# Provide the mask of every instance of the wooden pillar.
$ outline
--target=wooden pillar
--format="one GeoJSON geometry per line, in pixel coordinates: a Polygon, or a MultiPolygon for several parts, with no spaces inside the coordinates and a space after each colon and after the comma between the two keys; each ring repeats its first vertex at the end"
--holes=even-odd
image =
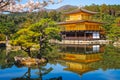
{"type": "Polygon", "coordinates": [[[75,31],[75,38],[77,38],[77,31],[75,31]]]}
{"type": "Polygon", "coordinates": [[[79,40],[78,31],[76,32],[77,36],[77,44],[79,44],[79,40]]]}
{"type": "Polygon", "coordinates": [[[69,32],[70,36],[69,34],[69,41],[72,36],[72,31],[69,32]]]}
{"type": "Polygon", "coordinates": [[[84,40],[86,40],[86,34],[84,30],[84,40]]]}
{"type": "Polygon", "coordinates": [[[78,42],[80,40],[79,35],[79,30],[77,36],[78,34],[78,42]]]}

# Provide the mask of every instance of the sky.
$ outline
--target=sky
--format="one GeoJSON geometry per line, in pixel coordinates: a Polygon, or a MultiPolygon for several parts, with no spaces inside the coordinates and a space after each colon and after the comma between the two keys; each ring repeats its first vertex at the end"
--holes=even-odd
{"type": "Polygon", "coordinates": [[[64,5],[68,5],[81,6],[90,5],[94,3],[95,4],[100,4],[98,5],[106,3],[104,4],[120,4],[120,0],[63,0],[61,3],[52,5],[49,5],[45,8],[52,9],[56,9],[64,5]]]}

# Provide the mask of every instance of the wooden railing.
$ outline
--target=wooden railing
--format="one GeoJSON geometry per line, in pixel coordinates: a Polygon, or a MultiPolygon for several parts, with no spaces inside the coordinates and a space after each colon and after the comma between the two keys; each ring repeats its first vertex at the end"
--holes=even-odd
{"type": "Polygon", "coordinates": [[[93,38],[91,37],[65,37],[64,40],[93,40],[93,38]]]}

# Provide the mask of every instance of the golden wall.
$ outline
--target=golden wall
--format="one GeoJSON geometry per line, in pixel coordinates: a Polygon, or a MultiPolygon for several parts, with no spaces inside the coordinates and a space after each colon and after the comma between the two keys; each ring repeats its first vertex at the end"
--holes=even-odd
{"type": "Polygon", "coordinates": [[[101,29],[101,25],[96,23],[86,23],[88,22],[85,23],[86,29],[87,30],[100,30],[101,29]]]}
{"type": "Polygon", "coordinates": [[[66,15],[67,16],[66,21],[70,21],[83,20],[91,20],[91,15],[86,13],[81,13],[83,12],[74,14],[66,15]]]}
{"type": "Polygon", "coordinates": [[[79,30],[77,31],[82,30],[101,30],[101,25],[93,23],[94,24],[90,23],[80,23],[76,24],[71,24],[63,25],[61,28],[62,31],[76,31],[79,30]]]}

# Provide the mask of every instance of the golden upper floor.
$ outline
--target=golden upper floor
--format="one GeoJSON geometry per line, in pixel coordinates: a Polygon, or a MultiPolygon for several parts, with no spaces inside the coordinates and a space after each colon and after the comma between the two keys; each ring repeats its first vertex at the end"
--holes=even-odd
{"type": "Polygon", "coordinates": [[[96,14],[98,12],[94,12],[90,11],[80,8],[66,13],[65,12],[66,17],[66,21],[70,21],[83,20],[91,20],[92,19],[92,15],[96,14]]]}
{"type": "Polygon", "coordinates": [[[72,21],[60,22],[57,24],[61,25],[61,30],[64,31],[73,31],[86,30],[102,30],[102,29],[101,25],[104,24],[99,22],[93,21],[83,20],[80,20],[76,21],[72,21]]]}

